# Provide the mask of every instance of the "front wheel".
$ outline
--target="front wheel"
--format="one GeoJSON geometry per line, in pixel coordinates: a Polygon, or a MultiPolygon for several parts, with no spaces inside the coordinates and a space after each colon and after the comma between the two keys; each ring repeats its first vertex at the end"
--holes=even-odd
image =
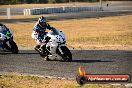
{"type": "Polygon", "coordinates": [[[63,55],[61,55],[63,59],[63,61],[70,62],[72,61],[72,55],[69,49],[65,46],[62,46],[60,47],[63,53],[63,55]]]}
{"type": "Polygon", "coordinates": [[[18,52],[18,47],[15,42],[11,39],[10,38],[9,43],[11,47],[11,52],[17,54],[18,52]]]}

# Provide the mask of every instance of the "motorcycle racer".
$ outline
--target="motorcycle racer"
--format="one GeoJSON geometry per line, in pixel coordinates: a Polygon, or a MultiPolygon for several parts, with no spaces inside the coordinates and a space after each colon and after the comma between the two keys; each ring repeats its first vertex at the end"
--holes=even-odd
{"type": "Polygon", "coordinates": [[[46,29],[49,29],[50,30],[54,28],[50,26],[47,22],[46,18],[42,16],[41,16],[36,23],[33,29],[32,34],[32,38],[36,40],[35,41],[39,44],[37,45],[36,45],[34,49],[37,51],[39,51],[40,47],[41,47],[41,43],[46,42],[43,40],[45,40],[47,32],[46,33],[46,29]]]}

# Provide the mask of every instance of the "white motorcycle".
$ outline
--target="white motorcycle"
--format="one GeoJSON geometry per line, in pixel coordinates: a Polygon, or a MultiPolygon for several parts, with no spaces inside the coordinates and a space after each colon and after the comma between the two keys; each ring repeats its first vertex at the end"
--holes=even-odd
{"type": "Polygon", "coordinates": [[[8,29],[7,30],[5,26],[5,29],[4,26],[2,27],[0,27],[0,47],[4,50],[5,49],[12,52],[13,53],[17,54],[18,52],[18,46],[16,44],[13,40],[13,31],[12,31],[8,29]]]}
{"type": "Polygon", "coordinates": [[[39,51],[41,57],[46,58],[44,59],[48,61],[49,60],[60,60],[68,62],[71,62],[72,60],[72,55],[70,51],[67,47],[66,45],[66,41],[65,36],[63,32],[58,30],[54,28],[46,34],[46,38],[44,39],[46,44],[43,45],[42,43],[41,47],[40,52],[39,51]]]}

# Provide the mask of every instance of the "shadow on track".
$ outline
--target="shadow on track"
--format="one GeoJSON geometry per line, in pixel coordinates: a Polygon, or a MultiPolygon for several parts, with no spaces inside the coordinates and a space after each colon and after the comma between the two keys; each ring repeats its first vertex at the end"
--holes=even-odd
{"type": "Polygon", "coordinates": [[[91,63],[104,62],[114,62],[114,61],[102,60],[74,60],[71,62],[82,63],[91,63]]]}
{"type": "MultiPolygon", "coordinates": [[[[34,50],[19,50],[18,54],[16,54],[17,55],[22,55],[35,54],[40,54],[34,50]]],[[[9,54],[15,55],[15,54],[11,53],[13,52],[7,51],[2,50],[1,52],[0,50],[0,55],[9,55],[7,54],[11,55],[9,54]]]]}

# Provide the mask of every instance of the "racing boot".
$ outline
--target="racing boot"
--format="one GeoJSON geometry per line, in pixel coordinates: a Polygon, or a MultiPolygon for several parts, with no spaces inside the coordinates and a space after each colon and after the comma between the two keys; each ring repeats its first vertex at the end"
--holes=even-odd
{"type": "Polygon", "coordinates": [[[40,46],[41,50],[41,54],[46,55],[47,55],[46,48],[46,44],[40,46]]]}
{"type": "Polygon", "coordinates": [[[37,45],[33,48],[38,52],[42,51],[40,49],[40,45],[37,45]]]}

